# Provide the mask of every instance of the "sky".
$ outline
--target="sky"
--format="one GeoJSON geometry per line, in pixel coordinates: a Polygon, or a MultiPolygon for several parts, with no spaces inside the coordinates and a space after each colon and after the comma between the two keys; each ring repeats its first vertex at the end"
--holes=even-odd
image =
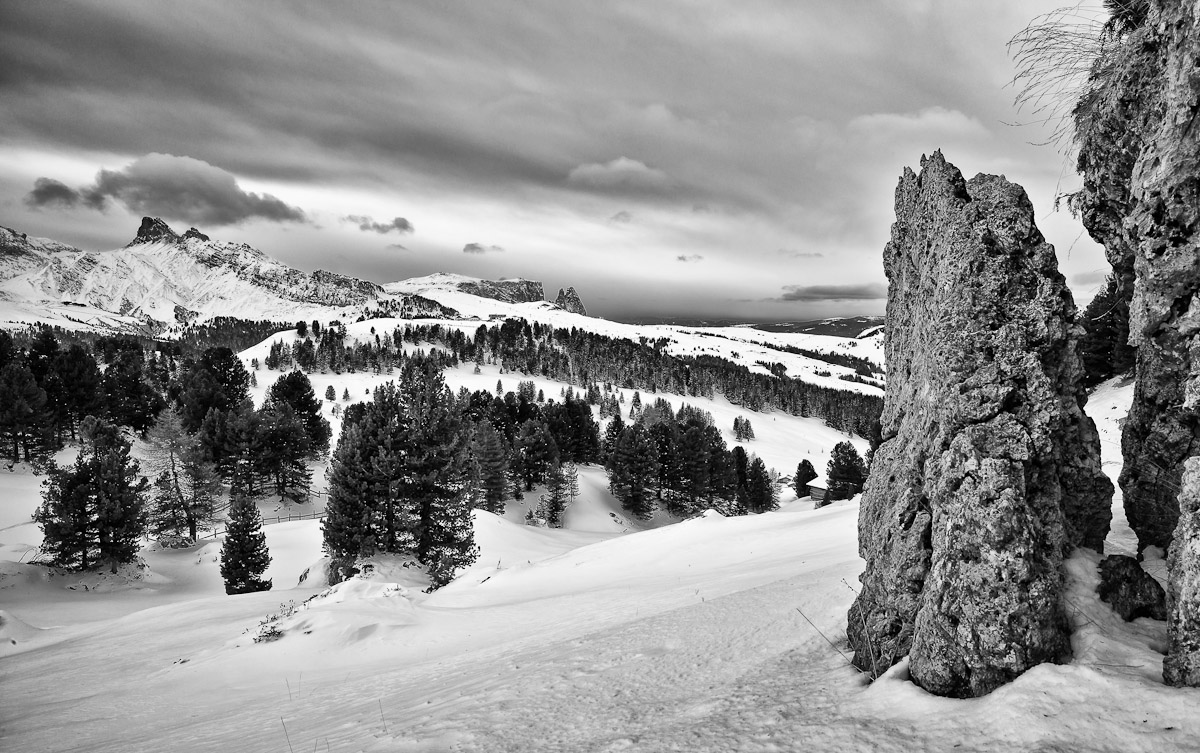
{"type": "Polygon", "coordinates": [[[355,2],[0,2],[0,225],[90,249],[117,249],[132,239],[143,215],[160,216],[181,232],[192,225],[216,239],[244,242],[304,271],[323,269],[384,282],[442,271],[487,278],[541,279],[549,296],[574,285],[590,312],[612,318],[695,317],[777,321],[883,313],[886,294],[881,255],[894,217],[893,194],[901,171],[937,148],[968,177],[980,172],[1005,175],[1026,188],[1079,304],[1085,306],[1108,270],[1102,252],[1054,197],[1079,186],[1071,157],[1047,141],[1054,128],[1015,106],[1010,38],[1057,2],[930,0],[792,0],[579,2],[567,0],[355,2]]]}

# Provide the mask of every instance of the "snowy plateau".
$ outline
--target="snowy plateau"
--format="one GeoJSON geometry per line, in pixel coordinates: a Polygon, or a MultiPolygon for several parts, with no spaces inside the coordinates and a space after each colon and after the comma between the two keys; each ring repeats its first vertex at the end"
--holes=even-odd
{"type": "MultiPolygon", "coordinates": [[[[908,681],[903,661],[871,685],[846,661],[845,619],[859,576],[856,499],[820,507],[783,487],[778,511],[751,516],[630,519],[610,493],[603,468],[582,466],[579,496],[567,510],[561,530],[524,526],[525,502],[508,501],[505,514],[472,513],[479,558],[446,587],[427,594],[423,573],[394,558],[378,557],[362,575],[331,587],[324,580],[319,494],[303,505],[260,501],[271,558],[271,591],[226,597],[218,569],[219,535],[186,550],[146,543],[139,566],[112,573],[68,573],[30,564],[42,539],[30,516],[40,501],[40,476],[19,463],[0,472],[0,748],[7,751],[783,751],[1067,751],[1200,750],[1196,696],[1161,684],[1165,624],[1144,618],[1127,624],[1096,596],[1098,554],[1078,553],[1067,563],[1074,657],[1068,664],[1039,666],[983,699],[955,700],[931,696],[908,681]]],[[[1,231],[0,310],[9,324],[44,322],[116,331],[129,327],[178,327],[180,307],[191,321],[219,314],[275,320],[355,318],[381,301],[413,295],[441,306],[438,319],[368,319],[347,325],[347,339],[365,339],[408,322],[474,331],[481,322],[512,317],[637,341],[661,342],[671,354],[713,354],[766,374],[762,362],[786,365],[788,377],[846,390],[881,392],[878,386],[838,378],[854,371],[797,352],[841,353],[883,363],[879,332],[856,338],[727,327],[634,326],[575,314],[543,300],[504,300],[478,295],[486,282],[446,275],[337,289],[365,291],[363,301],[329,297],[317,288],[292,296],[289,270],[253,248],[185,236],[97,254],[1,231]]],[[[823,470],[834,444],[848,439],[862,452],[867,440],[836,431],[819,420],[776,412],[751,413],[756,436],[745,448],[785,476],[804,458],[823,470]]],[[[1087,403],[1102,435],[1105,471],[1115,478],[1120,466],[1119,425],[1133,397],[1131,382],[1102,383],[1087,403]]],[[[466,363],[444,373],[450,389],[513,389],[527,379],[553,397],[568,384],[466,363]]],[[[312,373],[312,387],[361,401],[389,375],[312,373]]],[[[677,409],[685,402],[710,412],[731,446],[733,420],[747,411],[724,400],[660,394],[677,409]]],[[[1136,553],[1118,494],[1107,552],[1136,553]]],[[[264,361],[273,341],[296,342],[296,331],[282,330],[239,354],[248,368],[264,361]]],[[[278,373],[259,367],[252,398],[259,402],[278,373]]],[[[337,438],[340,399],[323,407],[337,438]]],[[[314,463],[314,488],[323,491],[325,463],[314,463]]],[[[1165,564],[1157,559],[1146,568],[1163,581],[1165,564]]]]}

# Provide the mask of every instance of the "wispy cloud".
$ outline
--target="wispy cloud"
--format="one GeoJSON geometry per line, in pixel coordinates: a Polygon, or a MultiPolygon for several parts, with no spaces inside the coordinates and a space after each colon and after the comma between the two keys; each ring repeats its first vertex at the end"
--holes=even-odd
{"type": "Polygon", "coordinates": [[[822,285],[802,286],[792,285],[784,286],[784,292],[782,296],[770,300],[785,302],[790,301],[827,301],[872,300],[883,299],[887,297],[887,289],[885,285],[874,283],[848,285],[822,285]]]}
{"type": "Polygon", "coordinates": [[[676,260],[679,262],[689,263],[701,261],[704,257],[699,254],[681,255],[676,256],[676,260]]]}
{"type": "Polygon", "coordinates": [[[498,245],[485,245],[477,243],[467,243],[463,249],[463,253],[472,254],[479,254],[503,252],[506,250],[498,245]]]}
{"type": "Polygon", "coordinates": [[[349,222],[358,225],[359,229],[365,232],[373,232],[381,234],[385,234],[395,231],[401,234],[414,232],[414,227],[408,220],[402,217],[396,217],[389,222],[377,222],[371,217],[363,215],[349,215],[342,218],[344,222],[349,222]]]}
{"type": "Polygon", "coordinates": [[[605,163],[590,163],[582,164],[572,169],[567,176],[568,183],[583,187],[609,191],[632,190],[636,191],[661,190],[667,187],[670,181],[665,172],[651,167],[640,161],[622,156],[605,163]]]}

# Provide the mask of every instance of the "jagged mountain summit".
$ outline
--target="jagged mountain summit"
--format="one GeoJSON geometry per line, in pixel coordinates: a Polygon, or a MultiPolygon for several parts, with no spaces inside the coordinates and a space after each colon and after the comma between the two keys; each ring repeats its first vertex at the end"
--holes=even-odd
{"type": "Polygon", "coordinates": [[[456,309],[425,297],[422,292],[455,291],[508,303],[543,302],[542,283],[528,280],[489,281],[457,275],[438,274],[384,285],[324,270],[305,272],[282,263],[246,244],[214,240],[194,227],[180,234],[159,218],[145,217],[131,243],[113,251],[87,251],[46,239],[36,239],[0,225],[0,323],[46,321],[66,325],[155,332],[177,325],[219,316],[274,320],[354,318],[364,315],[458,317],[456,309]]]}
{"type": "Polygon", "coordinates": [[[568,287],[565,291],[560,288],[555,303],[560,307],[569,312],[586,316],[587,312],[581,299],[573,287],[568,287]]]}

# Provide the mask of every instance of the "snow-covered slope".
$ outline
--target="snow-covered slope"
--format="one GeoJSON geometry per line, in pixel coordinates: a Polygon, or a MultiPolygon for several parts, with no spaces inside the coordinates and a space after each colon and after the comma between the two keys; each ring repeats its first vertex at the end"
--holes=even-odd
{"type": "Polygon", "coordinates": [[[382,290],[375,284],[322,271],[307,274],[289,267],[244,244],[213,241],[194,229],[179,237],[169,230],[152,234],[145,231],[156,221],[147,218],[137,238],[126,248],[113,251],[85,251],[37,239],[29,240],[6,228],[0,228],[0,246],[9,251],[4,258],[14,260],[0,268],[0,300],[10,305],[2,306],[26,315],[41,306],[52,310],[66,304],[149,323],[185,322],[203,316],[233,316],[252,319],[289,319],[311,316],[327,319],[350,314],[376,301],[382,290]]]}
{"type": "MultiPolygon", "coordinates": [[[[213,543],[192,551],[145,551],[154,577],[84,592],[80,578],[32,578],[15,562],[0,564],[3,699],[0,708],[0,749],[25,751],[292,750],[369,751],[802,751],[949,750],[962,751],[1183,751],[1200,749],[1196,691],[1165,688],[1160,678],[1164,623],[1144,619],[1125,624],[1095,596],[1097,556],[1079,553],[1068,564],[1074,657],[1068,664],[1039,666],[986,698],[960,701],[929,696],[908,681],[903,662],[870,687],[843,659],[845,618],[860,565],[855,544],[857,505],[843,502],[816,511],[790,499],[779,512],[741,518],[703,517],[663,528],[634,532],[531,529],[483,512],[474,516],[481,558],[450,586],[427,596],[402,562],[380,558],[371,575],[333,589],[290,586],[295,572],[320,556],[316,521],[267,526],[276,591],[232,597],[221,594],[213,543]],[[283,637],[267,644],[252,641],[268,613],[283,637]]],[[[1132,386],[1110,382],[1090,403],[1104,438],[1111,439],[1131,397],[1132,386]]],[[[600,518],[610,503],[585,487],[577,506],[600,518]]]]}

